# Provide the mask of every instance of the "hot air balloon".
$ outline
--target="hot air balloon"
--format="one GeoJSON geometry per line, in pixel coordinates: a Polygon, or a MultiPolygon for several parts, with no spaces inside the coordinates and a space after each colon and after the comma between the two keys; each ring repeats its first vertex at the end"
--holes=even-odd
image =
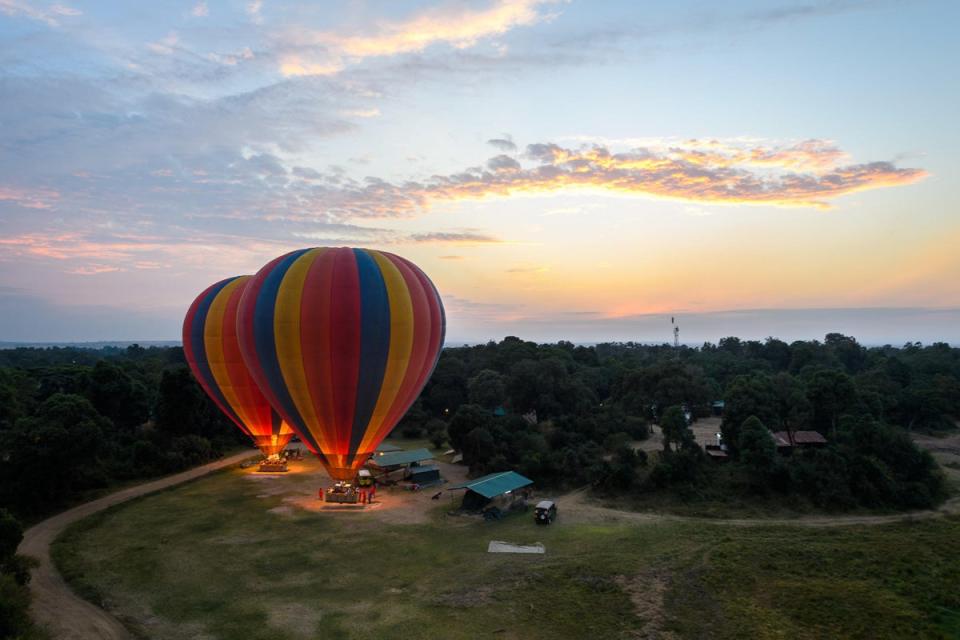
{"type": "Polygon", "coordinates": [[[294,435],[292,430],[273,409],[252,378],[242,359],[237,333],[237,309],[242,294],[252,276],[238,276],[220,281],[203,291],[194,301],[188,311],[183,325],[183,342],[185,357],[194,375],[204,390],[224,413],[245,433],[252,438],[255,444],[269,460],[275,460],[294,435]]]}
{"type": "Polygon", "coordinates": [[[400,256],[374,250],[343,248],[313,248],[294,251],[269,262],[250,281],[239,304],[238,323],[241,351],[249,371],[271,403],[299,434],[303,442],[318,456],[334,480],[349,482],[415,401],[436,365],[444,339],[445,319],[442,303],[434,285],[418,267],[400,256]]]}

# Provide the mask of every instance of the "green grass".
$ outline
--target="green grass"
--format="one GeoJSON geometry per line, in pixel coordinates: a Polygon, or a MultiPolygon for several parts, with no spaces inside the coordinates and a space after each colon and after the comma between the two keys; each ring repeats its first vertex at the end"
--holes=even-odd
{"type": "Polygon", "coordinates": [[[782,527],[742,528],[677,522],[652,524],[572,524],[561,519],[552,527],[537,527],[527,514],[492,523],[443,515],[447,505],[436,506],[428,523],[415,525],[386,524],[359,513],[316,514],[298,510],[284,517],[269,512],[282,498],[257,496],[265,485],[245,480],[238,471],[228,471],[124,505],[76,524],[54,545],[55,560],[69,582],[83,595],[112,609],[141,637],[284,638],[629,638],[650,630],[692,638],[960,637],[960,520],[954,518],[879,527],[809,529],[782,527]],[[486,554],[490,539],[545,543],[545,557],[486,554]]]}

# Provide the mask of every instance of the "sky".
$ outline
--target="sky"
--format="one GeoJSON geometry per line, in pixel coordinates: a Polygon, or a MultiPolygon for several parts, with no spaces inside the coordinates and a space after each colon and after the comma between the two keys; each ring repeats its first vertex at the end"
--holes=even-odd
{"type": "Polygon", "coordinates": [[[0,0],[0,341],[177,340],[185,311],[199,292],[218,279],[254,272],[276,255],[310,246],[357,246],[392,251],[417,263],[437,285],[448,313],[448,341],[473,342],[513,335],[539,341],[670,340],[672,315],[681,325],[681,341],[695,343],[728,335],[801,339],[841,330],[868,343],[960,341],[960,218],[955,190],[960,171],[960,41],[955,34],[960,4],[950,1],[797,0],[668,2],[582,0],[374,1],[105,2],[0,0]]]}

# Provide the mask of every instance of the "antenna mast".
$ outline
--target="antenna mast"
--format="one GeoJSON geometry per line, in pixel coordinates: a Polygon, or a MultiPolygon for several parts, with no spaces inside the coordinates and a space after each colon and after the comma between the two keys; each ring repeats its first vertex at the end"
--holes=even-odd
{"type": "Polygon", "coordinates": [[[675,357],[679,358],[679,336],[680,330],[679,326],[675,321],[675,319],[672,315],[671,319],[671,323],[673,327],[675,357]]]}

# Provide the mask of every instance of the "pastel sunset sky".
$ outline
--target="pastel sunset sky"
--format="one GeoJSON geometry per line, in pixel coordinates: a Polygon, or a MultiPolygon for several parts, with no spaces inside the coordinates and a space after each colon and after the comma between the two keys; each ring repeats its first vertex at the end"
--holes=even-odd
{"type": "Polygon", "coordinates": [[[361,246],[392,251],[415,262],[434,280],[448,309],[448,340],[473,342],[512,334],[535,340],[670,340],[669,316],[679,316],[691,343],[727,335],[821,338],[828,329],[848,332],[868,342],[960,341],[960,211],[957,198],[960,139],[960,3],[835,0],[656,2],[584,0],[372,1],[107,2],[0,0],[0,341],[177,339],[184,312],[200,290],[225,277],[254,272],[275,255],[306,246],[361,246]]]}

